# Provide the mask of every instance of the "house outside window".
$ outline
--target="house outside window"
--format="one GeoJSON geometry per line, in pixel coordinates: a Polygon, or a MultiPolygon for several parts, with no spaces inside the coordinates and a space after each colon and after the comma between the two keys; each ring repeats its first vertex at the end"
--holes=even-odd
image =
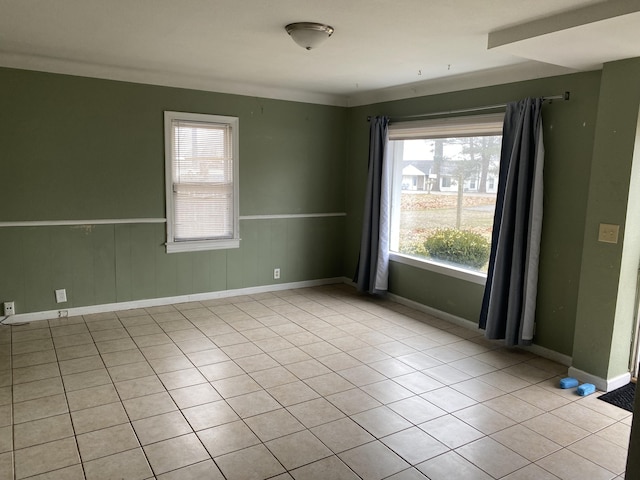
{"type": "Polygon", "coordinates": [[[235,248],[239,248],[238,167],[238,150],[239,118],[233,117],[166,111],[165,116],[165,165],[166,185],[167,253],[190,251],[235,248]]]}
{"type": "Polygon", "coordinates": [[[486,276],[496,198],[496,191],[502,136],[503,113],[413,122],[391,123],[389,130],[389,150],[393,165],[390,247],[392,260],[424,266],[437,265],[440,269],[463,270],[486,276]],[[430,188],[421,189],[407,188],[407,173],[428,172],[430,188]]]}

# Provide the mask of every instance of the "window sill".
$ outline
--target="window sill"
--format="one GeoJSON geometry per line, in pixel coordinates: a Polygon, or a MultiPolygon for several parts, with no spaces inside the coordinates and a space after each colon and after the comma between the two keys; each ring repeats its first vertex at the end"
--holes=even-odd
{"type": "Polygon", "coordinates": [[[470,282],[476,284],[485,285],[487,277],[485,273],[476,272],[429,260],[419,258],[397,253],[390,252],[389,256],[389,260],[399,263],[412,266],[417,268],[434,272],[470,282]]]}
{"type": "Polygon", "coordinates": [[[240,239],[230,239],[226,240],[211,240],[176,242],[166,242],[166,253],[174,253],[185,252],[202,251],[224,249],[228,249],[239,248],[240,244],[240,239]]]}

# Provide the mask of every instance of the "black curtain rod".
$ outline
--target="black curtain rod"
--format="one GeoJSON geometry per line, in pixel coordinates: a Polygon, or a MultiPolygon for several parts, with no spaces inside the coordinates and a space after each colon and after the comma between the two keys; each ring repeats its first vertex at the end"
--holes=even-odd
{"type": "MultiPolygon", "coordinates": [[[[393,122],[412,119],[457,114],[499,109],[506,108],[507,104],[498,104],[492,105],[471,108],[454,110],[437,112],[421,114],[390,118],[390,122],[393,122]]],[[[570,98],[570,92],[565,90],[564,94],[546,97],[542,97],[543,101],[562,100],[567,102],[570,98]]],[[[370,121],[371,116],[367,116],[367,121],[370,121]]]]}

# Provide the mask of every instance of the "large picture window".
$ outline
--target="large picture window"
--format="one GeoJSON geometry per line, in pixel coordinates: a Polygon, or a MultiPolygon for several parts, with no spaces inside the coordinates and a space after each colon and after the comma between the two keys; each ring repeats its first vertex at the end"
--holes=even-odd
{"type": "Polygon", "coordinates": [[[238,118],[232,117],[174,112],[165,112],[166,205],[167,215],[167,253],[239,247],[238,216],[238,118]]]}
{"type": "Polygon", "coordinates": [[[498,114],[390,124],[389,130],[389,151],[393,164],[390,251],[401,255],[445,266],[482,273],[487,270],[495,205],[504,114],[498,114]]]}

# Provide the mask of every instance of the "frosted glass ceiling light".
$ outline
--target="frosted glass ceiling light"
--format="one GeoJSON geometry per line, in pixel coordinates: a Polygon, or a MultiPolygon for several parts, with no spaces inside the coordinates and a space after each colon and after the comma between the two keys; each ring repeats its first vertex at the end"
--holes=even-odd
{"type": "Polygon", "coordinates": [[[289,23],[285,28],[287,32],[296,43],[305,49],[310,50],[317,47],[332,35],[334,31],[333,27],[323,24],[308,22],[289,23]]]}

